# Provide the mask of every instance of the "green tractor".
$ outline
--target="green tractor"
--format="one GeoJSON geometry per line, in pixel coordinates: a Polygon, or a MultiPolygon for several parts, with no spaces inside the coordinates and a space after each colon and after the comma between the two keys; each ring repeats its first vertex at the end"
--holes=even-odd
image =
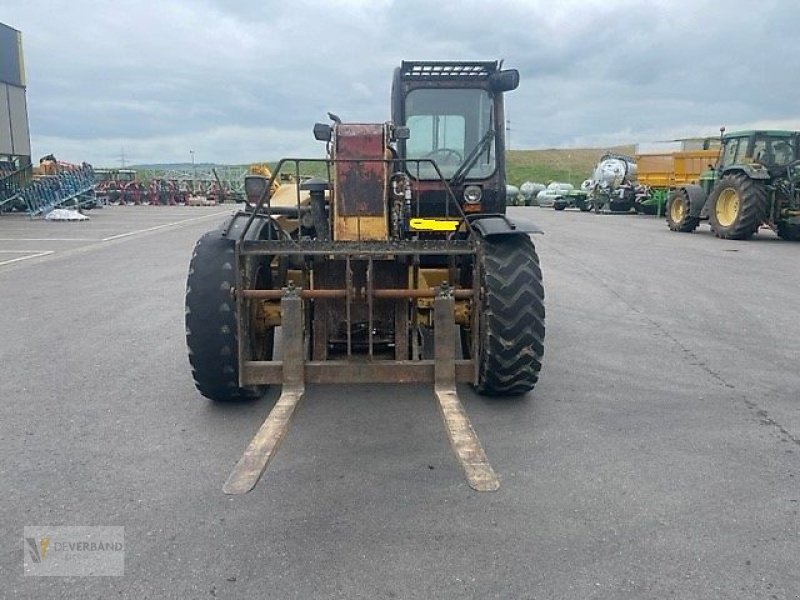
{"type": "Polygon", "coordinates": [[[800,241],[800,131],[744,131],[725,134],[723,127],[721,139],[722,147],[717,164],[701,176],[699,185],[686,184],[676,188],[669,196],[666,209],[667,224],[672,231],[693,232],[702,220],[707,220],[716,236],[725,239],[748,239],[763,225],[772,228],[782,239],[800,241]]]}

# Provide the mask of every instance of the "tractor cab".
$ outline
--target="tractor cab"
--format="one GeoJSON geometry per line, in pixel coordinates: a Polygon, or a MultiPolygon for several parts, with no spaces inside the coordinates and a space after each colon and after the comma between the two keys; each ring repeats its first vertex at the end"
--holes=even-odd
{"type": "Polygon", "coordinates": [[[743,131],[724,135],[722,142],[722,149],[717,170],[721,172],[747,165],[755,164],[760,165],[772,174],[784,170],[793,162],[800,158],[800,136],[797,132],[787,131],[743,131]]]}
{"type": "Polygon", "coordinates": [[[515,89],[520,81],[517,70],[502,70],[500,62],[424,62],[404,61],[395,71],[392,89],[392,122],[404,126],[397,142],[397,150],[406,172],[421,195],[421,215],[439,216],[446,203],[446,192],[441,180],[446,181],[465,213],[504,213],[506,204],[505,193],[505,153],[503,93],[515,89]]]}

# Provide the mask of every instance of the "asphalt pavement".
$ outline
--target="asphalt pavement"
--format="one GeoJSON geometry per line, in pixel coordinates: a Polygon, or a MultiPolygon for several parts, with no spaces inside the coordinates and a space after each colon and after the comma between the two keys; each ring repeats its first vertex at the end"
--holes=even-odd
{"type": "Polygon", "coordinates": [[[765,231],[745,242],[717,240],[704,225],[695,234],[670,233],[662,219],[519,207],[508,212],[534,219],[546,232],[535,238],[545,277],[547,319],[545,364],[536,390],[520,400],[487,399],[459,388],[469,416],[502,483],[497,493],[471,492],[450,449],[429,386],[311,386],[282,447],[254,492],[237,498],[222,495],[221,485],[278,395],[277,388],[252,404],[217,406],[198,396],[190,377],[183,332],[185,276],[195,239],[224,219],[225,207],[106,207],[84,223],[52,223],[11,215],[0,216],[0,482],[4,500],[0,504],[0,598],[432,598],[571,599],[661,598],[800,599],[800,308],[797,281],[800,247],[765,231]],[[124,577],[37,577],[23,574],[23,526],[102,525],[125,527],[124,577]]]}

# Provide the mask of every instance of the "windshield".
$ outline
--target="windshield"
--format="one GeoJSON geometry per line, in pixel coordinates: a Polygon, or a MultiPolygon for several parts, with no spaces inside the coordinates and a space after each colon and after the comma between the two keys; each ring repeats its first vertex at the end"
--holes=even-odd
{"type": "Polygon", "coordinates": [[[753,156],[757,161],[769,166],[786,166],[794,160],[796,150],[793,144],[793,139],[788,137],[778,137],[758,136],[754,145],[753,156]]]}
{"type": "MultiPolygon", "coordinates": [[[[488,131],[492,129],[493,113],[493,99],[487,91],[479,89],[415,89],[406,96],[406,125],[411,133],[406,143],[406,157],[410,159],[433,159],[446,178],[451,178],[469,155],[486,137],[488,131]]],[[[467,178],[486,178],[495,171],[495,144],[491,143],[480,154],[468,174],[467,178]]],[[[436,172],[430,164],[419,164],[419,179],[438,179],[436,172]]],[[[417,165],[412,164],[407,167],[412,176],[417,176],[417,165]]]]}

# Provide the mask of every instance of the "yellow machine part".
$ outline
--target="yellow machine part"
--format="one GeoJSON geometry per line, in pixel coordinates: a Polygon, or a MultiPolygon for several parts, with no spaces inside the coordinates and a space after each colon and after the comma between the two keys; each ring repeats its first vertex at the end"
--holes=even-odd
{"type": "MultiPolygon", "coordinates": [[[[455,282],[448,282],[449,273],[447,269],[420,269],[419,273],[417,289],[428,289],[435,288],[446,282],[455,287],[455,282]]],[[[432,326],[432,311],[434,302],[434,298],[420,298],[416,300],[418,313],[418,321],[420,325],[432,326]]],[[[469,326],[471,314],[470,302],[467,300],[459,300],[455,302],[455,319],[457,324],[464,326],[469,326]]],[[[414,288],[412,272],[410,270],[409,275],[409,288],[414,288]]]]}
{"type": "MultiPolygon", "coordinates": [[[[259,175],[268,178],[272,177],[272,173],[267,163],[254,163],[249,166],[248,170],[248,174],[255,175],[259,175]]],[[[274,195],[280,186],[277,178],[273,183],[271,190],[271,193],[274,195]]]]}
{"type": "Polygon", "coordinates": [[[387,239],[387,221],[385,217],[379,216],[342,216],[336,218],[334,234],[336,240],[383,240],[387,239]]]}
{"type": "Polygon", "coordinates": [[[719,154],[719,148],[704,150],[694,150],[657,154],[642,154],[636,155],[637,173],[638,182],[643,185],[662,188],[691,183],[697,183],[702,172],[707,171],[709,164],[715,164],[719,154]]]}
{"type": "Polygon", "coordinates": [[[296,206],[299,198],[299,202],[301,206],[307,205],[310,201],[310,193],[305,190],[299,190],[299,197],[298,194],[298,188],[297,184],[284,184],[279,186],[272,193],[270,197],[270,206],[285,207],[296,206]]]}
{"type": "Polygon", "coordinates": [[[409,224],[411,229],[418,231],[435,231],[452,232],[457,231],[461,223],[460,219],[419,218],[411,218],[409,224]]]}
{"type": "Polygon", "coordinates": [[[719,148],[716,149],[688,151],[676,153],[674,157],[674,165],[675,180],[676,184],[692,183],[696,183],[699,179],[700,174],[708,169],[709,165],[716,163],[719,153],[719,148]]]}

